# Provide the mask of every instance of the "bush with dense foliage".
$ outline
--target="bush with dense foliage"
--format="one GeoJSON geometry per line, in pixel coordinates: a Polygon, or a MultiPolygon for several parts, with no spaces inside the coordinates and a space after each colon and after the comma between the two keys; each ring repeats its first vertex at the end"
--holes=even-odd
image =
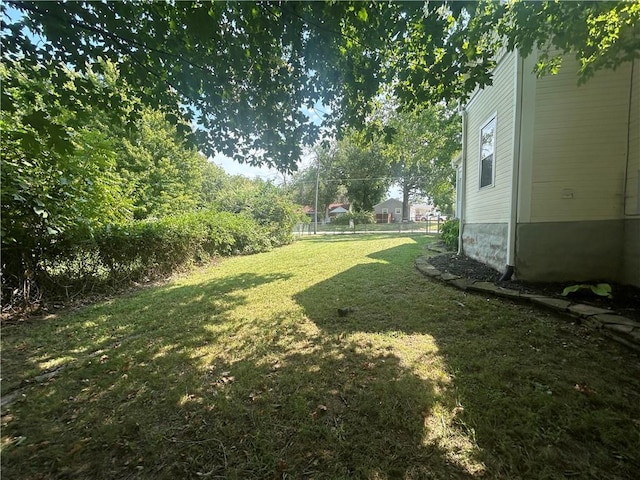
{"type": "Polygon", "coordinates": [[[372,212],[359,211],[361,212],[349,212],[339,216],[334,219],[333,223],[337,225],[350,225],[352,220],[354,225],[363,224],[370,224],[375,223],[375,218],[372,212]]]}
{"type": "Polygon", "coordinates": [[[267,228],[258,224],[250,215],[243,213],[236,214],[211,210],[166,217],[156,220],[136,220],[124,224],[107,226],[95,231],[92,237],[79,242],[71,238],[62,240],[45,254],[41,264],[44,276],[39,283],[50,293],[56,293],[56,286],[65,285],[75,291],[80,286],[94,286],[101,283],[117,283],[127,280],[139,280],[156,278],[170,273],[182,267],[203,262],[214,257],[262,252],[280,244],[274,241],[267,228]]]}
{"type": "Polygon", "coordinates": [[[455,219],[451,219],[443,223],[441,227],[441,238],[447,247],[451,250],[458,250],[459,228],[459,219],[455,219]]]}

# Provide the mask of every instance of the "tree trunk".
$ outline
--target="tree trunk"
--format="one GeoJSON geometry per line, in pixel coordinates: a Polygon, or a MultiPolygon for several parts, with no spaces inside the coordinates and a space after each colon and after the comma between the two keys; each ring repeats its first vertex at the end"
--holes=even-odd
{"type": "Polygon", "coordinates": [[[407,185],[403,185],[402,191],[403,195],[403,201],[402,199],[403,204],[402,209],[402,218],[403,222],[405,221],[409,221],[410,219],[410,208],[409,201],[410,189],[407,185]]]}

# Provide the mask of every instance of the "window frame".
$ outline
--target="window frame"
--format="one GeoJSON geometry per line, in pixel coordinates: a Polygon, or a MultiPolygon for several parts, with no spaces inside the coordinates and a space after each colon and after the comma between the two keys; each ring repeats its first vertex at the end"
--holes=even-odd
{"type": "Polygon", "coordinates": [[[382,208],[382,214],[387,214],[389,213],[388,208],[382,208]]]}
{"type": "Polygon", "coordinates": [[[490,188],[495,186],[496,166],[497,136],[497,129],[498,125],[497,120],[497,112],[494,112],[486,121],[482,123],[479,132],[479,144],[478,181],[478,186],[479,190],[490,188]],[[483,131],[493,122],[493,150],[491,155],[483,156],[482,148],[483,146],[483,131]],[[482,177],[483,161],[491,156],[493,157],[491,163],[491,179],[490,183],[483,185],[482,182],[482,177]]]}
{"type": "Polygon", "coordinates": [[[395,215],[401,215],[402,213],[402,208],[400,207],[396,207],[395,210],[395,215]]]}

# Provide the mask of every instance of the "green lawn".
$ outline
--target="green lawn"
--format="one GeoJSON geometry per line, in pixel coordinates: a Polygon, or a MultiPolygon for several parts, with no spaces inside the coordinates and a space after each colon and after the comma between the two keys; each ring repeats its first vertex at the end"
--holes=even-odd
{"type": "Polygon", "coordinates": [[[426,253],[427,236],[378,234],[312,237],[269,253],[228,259],[159,287],[146,289],[64,315],[2,326],[2,393],[18,392],[17,398],[2,414],[2,475],[12,479],[78,478],[219,479],[455,479],[459,478],[542,479],[635,479],[640,471],[640,361],[633,352],[589,334],[568,320],[502,300],[461,292],[424,278],[412,267],[415,258],[426,253]],[[338,315],[338,308],[349,308],[347,316],[338,315]],[[35,378],[54,371],[57,375],[35,378]]]}

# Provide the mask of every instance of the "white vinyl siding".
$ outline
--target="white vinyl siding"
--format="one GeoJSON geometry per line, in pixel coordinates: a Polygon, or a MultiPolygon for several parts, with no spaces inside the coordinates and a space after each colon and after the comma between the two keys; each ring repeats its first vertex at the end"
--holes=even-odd
{"type": "Polygon", "coordinates": [[[633,83],[630,114],[629,147],[629,159],[627,169],[626,199],[625,212],[626,215],[640,215],[640,60],[636,60],[633,69],[633,83]]]}
{"type": "Polygon", "coordinates": [[[600,71],[584,85],[578,86],[576,77],[577,65],[574,59],[565,58],[560,73],[538,79],[536,89],[535,125],[534,130],[531,199],[531,222],[601,220],[621,218],[623,211],[622,195],[625,172],[629,110],[630,63],[622,65],[615,71],[600,71]]]}
{"type": "Polygon", "coordinates": [[[494,72],[492,85],[484,88],[467,104],[467,139],[465,195],[465,223],[485,223],[506,222],[509,218],[509,204],[511,196],[511,187],[513,152],[513,115],[515,98],[514,85],[515,53],[508,53],[502,57],[494,72]],[[494,115],[496,119],[495,149],[493,163],[493,186],[480,189],[480,169],[478,165],[480,157],[480,131],[494,115]]]}

